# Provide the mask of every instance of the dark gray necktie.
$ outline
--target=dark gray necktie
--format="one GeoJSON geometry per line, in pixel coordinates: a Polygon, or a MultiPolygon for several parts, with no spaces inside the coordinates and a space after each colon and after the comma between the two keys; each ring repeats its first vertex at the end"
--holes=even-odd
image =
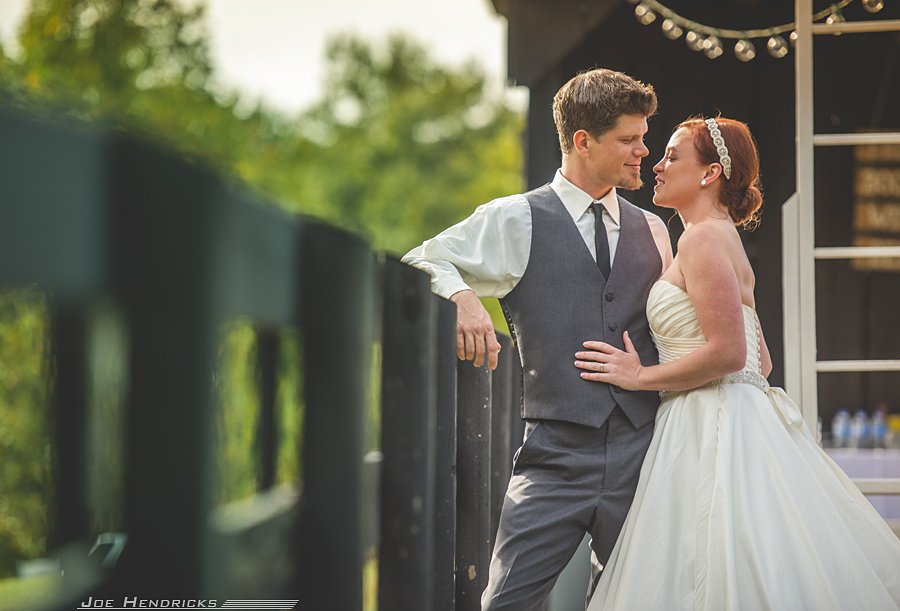
{"type": "Polygon", "coordinates": [[[591,204],[591,208],[595,218],[595,240],[596,258],[597,264],[606,279],[610,273],[610,261],[608,237],[605,226],[602,219],[602,214],[604,207],[602,203],[596,201],[591,204]]]}

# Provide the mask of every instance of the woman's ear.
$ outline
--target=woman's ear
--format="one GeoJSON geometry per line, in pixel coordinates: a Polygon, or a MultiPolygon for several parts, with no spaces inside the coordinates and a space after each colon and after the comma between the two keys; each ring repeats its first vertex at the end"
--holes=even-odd
{"type": "Polygon", "coordinates": [[[722,168],[721,164],[717,163],[713,163],[708,165],[704,174],[700,182],[705,186],[711,184],[717,180],[722,174],[722,168]]]}

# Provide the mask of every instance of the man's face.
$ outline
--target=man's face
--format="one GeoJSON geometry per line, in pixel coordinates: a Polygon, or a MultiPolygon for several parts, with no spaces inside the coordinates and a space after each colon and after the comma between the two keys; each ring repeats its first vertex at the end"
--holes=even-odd
{"type": "Polygon", "coordinates": [[[589,135],[590,142],[590,153],[587,160],[588,170],[597,184],[603,184],[631,190],[638,189],[642,186],[640,171],[641,160],[649,154],[649,150],[644,144],[643,139],[648,130],[647,118],[641,115],[621,115],[612,128],[596,139],[589,135]]]}

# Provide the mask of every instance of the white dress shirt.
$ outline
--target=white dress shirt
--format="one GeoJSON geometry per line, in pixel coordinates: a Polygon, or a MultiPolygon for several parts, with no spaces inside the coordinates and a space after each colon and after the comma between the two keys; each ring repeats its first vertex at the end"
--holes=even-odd
{"type": "MultiPolygon", "coordinates": [[[[515,288],[527,268],[531,246],[532,228],[531,209],[524,195],[518,194],[499,198],[478,207],[469,217],[408,252],[401,260],[430,274],[433,292],[447,299],[461,290],[472,289],[480,297],[504,297],[515,288]]],[[[569,182],[558,169],[550,186],[563,203],[595,260],[594,217],[590,210],[593,197],[569,182]]],[[[612,188],[600,201],[604,204],[603,220],[608,236],[611,266],[614,262],[620,232],[620,215],[616,189],[612,188]]],[[[663,273],[673,260],[670,238],[666,225],[656,214],[644,211],[655,243],[661,256],[663,273]]]]}

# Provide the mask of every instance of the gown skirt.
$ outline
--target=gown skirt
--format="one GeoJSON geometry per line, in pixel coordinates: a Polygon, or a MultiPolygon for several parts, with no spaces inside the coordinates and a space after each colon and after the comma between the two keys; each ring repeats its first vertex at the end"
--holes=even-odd
{"type": "MultiPolygon", "coordinates": [[[[759,372],[758,329],[755,311],[744,305],[748,358],[746,369],[700,389],[666,394],[662,399],[651,443],[642,467],[634,502],[590,603],[589,611],[614,610],[785,610],[824,610],[883,611],[900,609],[900,541],[848,477],[819,446],[805,424],[799,409],[781,389],[769,387],[759,372]]],[[[648,300],[648,316],[662,363],[688,353],[705,341],[688,295],[678,287],[661,280],[655,284],[648,300]]]]}

